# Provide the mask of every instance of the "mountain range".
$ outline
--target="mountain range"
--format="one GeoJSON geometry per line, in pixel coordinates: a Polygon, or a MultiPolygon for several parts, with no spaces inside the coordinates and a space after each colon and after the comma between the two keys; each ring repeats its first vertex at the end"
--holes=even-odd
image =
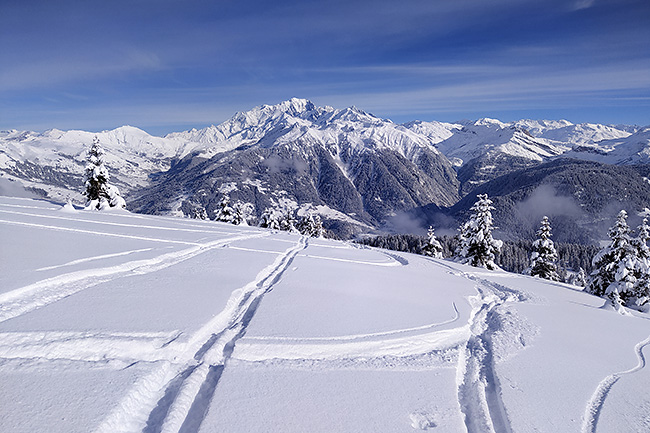
{"type": "Polygon", "coordinates": [[[342,238],[375,230],[418,231],[430,223],[441,229],[454,229],[472,204],[477,193],[487,193],[496,200],[495,221],[505,237],[531,236],[537,217],[548,213],[556,226],[557,240],[592,242],[601,236],[609,214],[626,207],[630,213],[642,211],[650,201],[650,128],[627,125],[574,124],[564,120],[523,120],[507,123],[488,118],[453,123],[416,121],[398,124],[353,107],[342,109],[317,106],[308,100],[294,98],[275,105],[264,105],[237,114],[222,124],[156,137],[130,126],[99,132],[49,130],[41,133],[26,131],[0,131],[0,191],[9,194],[25,193],[22,188],[52,200],[81,202],[82,177],[85,155],[95,135],[105,149],[112,182],[120,188],[132,212],[191,216],[197,208],[204,208],[211,217],[222,196],[252,204],[257,217],[268,207],[297,207],[321,214],[328,229],[342,238]]]}

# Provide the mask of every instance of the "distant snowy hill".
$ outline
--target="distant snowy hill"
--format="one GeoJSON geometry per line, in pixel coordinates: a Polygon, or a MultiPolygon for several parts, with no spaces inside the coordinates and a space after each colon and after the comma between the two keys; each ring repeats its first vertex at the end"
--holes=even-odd
{"type": "Polygon", "coordinates": [[[422,256],[366,248],[353,244],[206,221],[133,214],[123,211],[80,211],[45,201],[0,197],[0,423],[3,433],[268,432],[376,433],[381,432],[647,432],[650,426],[649,314],[631,311],[625,316],[604,307],[604,300],[585,293],[577,287],[499,271],[489,271],[422,256]]]}
{"type": "MultiPolygon", "coordinates": [[[[81,204],[82,174],[86,152],[95,134],[106,149],[106,162],[114,183],[120,188],[131,209],[139,212],[188,216],[205,209],[210,218],[223,195],[251,204],[255,215],[259,216],[269,207],[301,207],[320,214],[325,220],[326,227],[343,237],[372,229],[412,230],[422,221],[411,221],[406,214],[414,209],[438,210],[451,207],[478,187],[510,173],[531,169],[558,159],[576,159],[616,165],[644,165],[650,163],[650,135],[648,128],[621,125],[573,124],[565,120],[523,120],[507,123],[488,118],[454,123],[414,121],[399,125],[353,107],[342,109],[317,106],[308,100],[294,98],[275,105],[263,105],[235,115],[222,124],[155,137],[139,129],[127,126],[100,133],[52,130],[41,133],[22,131],[0,131],[0,194],[12,194],[26,186],[33,193],[61,201],[69,197],[81,204]]],[[[640,169],[634,183],[650,177],[648,170],[640,169]]],[[[625,202],[625,191],[621,192],[613,201],[625,202]]]]}
{"type": "Polygon", "coordinates": [[[135,127],[125,126],[113,130],[98,132],[49,130],[42,133],[19,131],[0,131],[0,172],[4,178],[19,182],[29,187],[41,189],[51,197],[62,201],[68,196],[81,201],[82,178],[86,155],[94,136],[98,137],[106,152],[106,162],[114,183],[127,194],[149,184],[149,175],[168,170],[173,159],[192,148],[192,144],[177,140],[154,137],[135,127]]]}

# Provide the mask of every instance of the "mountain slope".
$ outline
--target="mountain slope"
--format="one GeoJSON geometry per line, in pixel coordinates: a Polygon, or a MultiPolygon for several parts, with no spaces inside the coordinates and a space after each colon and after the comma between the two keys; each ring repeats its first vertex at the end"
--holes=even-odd
{"type": "Polygon", "coordinates": [[[290,203],[296,205],[326,206],[321,212],[329,228],[335,228],[340,235],[348,236],[354,228],[342,226],[342,218],[331,218],[332,212],[345,214],[362,224],[380,226],[400,212],[431,203],[448,207],[459,199],[456,175],[447,159],[435,149],[427,138],[386,120],[380,119],[355,108],[336,110],[329,107],[319,108],[305,100],[293,99],[279,105],[258,107],[246,113],[239,113],[224,124],[199,131],[189,131],[182,136],[189,140],[201,139],[212,146],[206,151],[199,149],[184,158],[133,201],[135,209],[142,212],[171,211],[168,204],[175,203],[186,214],[193,208],[204,207],[210,216],[223,196],[252,204],[258,217],[267,207],[290,203]]]}
{"type": "Polygon", "coordinates": [[[474,190],[449,209],[448,213],[461,221],[465,219],[478,194],[488,194],[494,202],[495,225],[502,230],[502,235],[514,239],[521,237],[532,239],[543,215],[550,216],[554,230],[554,239],[561,242],[598,243],[612,223],[611,219],[623,208],[631,214],[631,224],[634,228],[639,221],[635,214],[647,207],[650,202],[650,184],[642,174],[641,167],[617,166],[593,162],[567,159],[559,159],[530,168],[510,173],[485,183],[474,190]]]}
{"type": "Polygon", "coordinates": [[[489,271],[416,255],[356,247],[351,244],[211,222],[114,212],[79,211],[40,201],[0,197],[0,233],[7,248],[0,249],[0,415],[4,432],[45,431],[54,433],[159,431],[172,432],[256,431],[365,433],[437,430],[446,432],[527,431],[557,432],[646,431],[650,371],[644,362],[649,349],[648,313],[631,312],[627,317],[602,307],[604,301],[568,285],[497,271],[489,271]]]}

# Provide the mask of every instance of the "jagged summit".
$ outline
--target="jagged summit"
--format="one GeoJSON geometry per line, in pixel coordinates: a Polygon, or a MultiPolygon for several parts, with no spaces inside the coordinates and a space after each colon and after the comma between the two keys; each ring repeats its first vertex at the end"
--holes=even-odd
{"type": "Polygon", "coordinates": [[[194,143],[190,150],[201,154],[205,158],[243,146],[259,144],[267,147],[275,143],[284,143],[291,142],[297,145],[311,145],[317,143],[338,149],[336,153],[357,153],[369,149],[392,149],[410,159],[418,155],[420,150],[426,148],[434,152],[433,142],[426,136],[420,135],[389,120],[382,119],[355,107],[336,109],[329,106],[320,107],[306,99],[293,98],[274,105],[262,105],[245,112],[238,112],[230,119],[220,124],[201,129],[169,134],[166,138],[194,143]]]}

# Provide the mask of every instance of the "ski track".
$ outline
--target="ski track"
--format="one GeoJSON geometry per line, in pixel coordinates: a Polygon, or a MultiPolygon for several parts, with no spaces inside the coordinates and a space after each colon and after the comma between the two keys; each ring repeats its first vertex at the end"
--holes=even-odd
{"type": "Polygon", "coordinates": [[[101,260],[103,259],[117,257],[136,253],[149,251],[154,248],[143,248],[145,249],[140,249],[121,252],[90,257],[71,261],[63,264],[45,267],[37,269],[35,271],[44,271],[51,270],[63,267],[71,266],[92,261],[101,260]]]}
{"type": "MultiPolygon", "coordinates": [[[[499,314],[499,307],[510,302],[525,302],[530,296],[524,293],[479,277],[474,273],[470,274],[460,270],[450,264],[431,259],[431,262],[450,270],[452,274],[464,277],[476,283],[477,295],[469,298],[472,309],[469,322],[470,334],[464,349],[460,352],[457,369],[458,399],[468,433],[513,433],[502,397],[500,382],[495,370],[492,343],[493,330],[491,324],[499,314]]],[[[488,276],[493,274],[484,273],[488,276]]]]}
{"type": "Polygon", "coordinates": [[[184,261],[210,250],[221,247],[231,242],[260,237],[267,236],[267,233],[253,233],[225,238],[202,244],[199,244],[187,249],[166,253],[153,258],[132,261],[113,266],[71,272],[36,282],[0,295],[0,323],[62,299],[90,287],[118,278],[131,275],[142,275],[160,270],[184,261]]]}
{"type": "Polygon", "coordinates": [[[123,366],[137,362],[153,362],[170,359],[170,349],[165,349],[181,335],[181,331],[167,332],[118,332],[114,333],[100,332],[85,332],[43,331],[41,332],[14,332],[0,333],[0,359],[7,360],[25,360],[32,359],[41,361],[46,360],[82,361],[88,363],[105,363],[113,361],[115,365],[123,366]]]}
{"type": "Polygon", "coordinates": [[[414,336],[385,338],[380,340],[358,341],[339,341],[327,343],[311,343],[305,344],[257,342],[253,343],[242,342],[238,346],[235,358],[239,360],[251,362],[259,362],[272,361],[276,362],[287,361],[312,361],[361,360],[366,362],[387,357],[405,358],[429,354],[436,351],[452,350],[464,344],[469,336],[469,327],[463,325],[462,327],[420,334],[414,336]]]}
{"type": "Polygon", "coordinates": [[[52,215],[34,214],[30,213],[4,210],[0,209],[0,212],[10,214],[33,217],[34,218],[43,218],[60,220],[84,223],[93,224],[97,224],[103,226],[109,226],[124,227],[142,229],[150,229],[166,231],[176,231],[198,233],[225,234],[232,234],[232,232],[212,229],[202,229],[204,230],[197,229],[179,228],[160,226],[155,226],[139,225],[92,220],[90,219],[82,219],[59,216],[52,215]]]}
{"type": "Polygon", "coordinates": [[[330,341],[343,341],[360,340],[378,337],[389,336],[423,330],[429,329],[442,326],[456,322],[459,318],[459,313],[456,304],[452,302],[452,306],[454,311],[454,317],[446,321],[415,327],[389,331],[372,333],[351,335],[328,337],[286,337],[264,336],[257,337],[253,336],[246,337],[246,340],[269,341],[298,342],[305,341],[319,341],[323,342],[330,341]]]}
{"type": "Polygon", "coordinates": [[[599,383],[594,393],[586,406],[585,413],[583,417],[582,433],[596,433],[597,429],[598,420],[607,397],[612,388],[621,377],[625,375],[632,374],[639,371],[645,367],[646,363],[646,359],[643,352],[644,348],[650,345],[650,336],[648,338],[638,343],[634,349],[638,360],[637,365],[630,369],[625,371],[612,374],[608,376],[599,383]]]}
{"type": "Polygon", "coordinates": [[[264,295],[273,289],[298,253],[307,247],[307,238],[301,236],[300,241],[279,255],[274,263],[262,270],[253,281],[233,291],[224,309],[194,334],[186,343],[173,344],[176,353],[171,362],[163,361],[157,369],[147,376],[140,379],[120,403],[96,429],[98,433],[113,433],[139,431],[150,433],[167,432],[197,432],[205,416],[223,370],[231,356],[236,342],[244,335],[264,295]]]}
{"type": "Polygon", "coordinates": [[[81,233],[101,236],[110,237],[114,237],[132,239],[171,244],[194,245],[201,245],[200,243],[158,238],[147,237],[132,235],[121,234],[79,229],[68,228],[64,227],[50,226],[49,225],[32,223],[4,220],[0,219],[0,223],[38,228],[56,231],[61,231],[81,233]]]}
{"type": "Polygon", "coordinates": [[[392,258],[389,262],[373,262],[356,260],[322,256],[306,254],[301,254],[300,257],[312,258],[316,259],[343,262],[366,265],[384,267],[390,267],[401,266],[402,263],[392,258]]]}

